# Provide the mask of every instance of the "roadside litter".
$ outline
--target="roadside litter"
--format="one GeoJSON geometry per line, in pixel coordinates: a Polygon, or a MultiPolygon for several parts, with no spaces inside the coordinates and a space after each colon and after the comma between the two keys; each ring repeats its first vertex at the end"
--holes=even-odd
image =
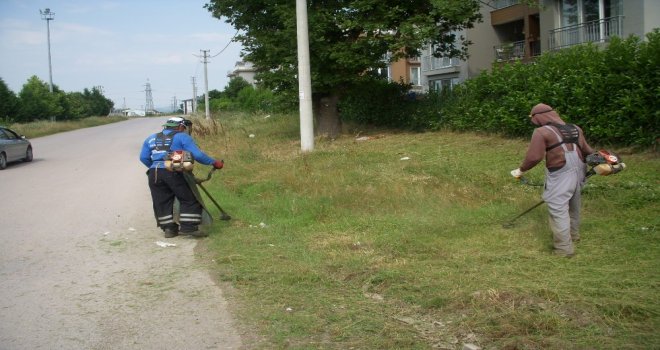
{"type": "Polygon", "coordinates": [[[177,245],[173,243],[164,242],[162,241],[158,241],[155,243],[159,246],[164,248],[169,247],[174,247],[177,245]]]}

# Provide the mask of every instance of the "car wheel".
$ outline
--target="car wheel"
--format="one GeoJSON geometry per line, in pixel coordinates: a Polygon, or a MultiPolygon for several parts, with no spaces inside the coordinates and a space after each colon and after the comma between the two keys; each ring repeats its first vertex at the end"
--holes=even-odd
{"type": "Polygon", "coordinates": [[[0,170],[4,170],[7,166],[7,159],[5,154],[4,153],[0,153],[0,170]]]}
{"type": "Polygon", "coordinates": [[[24,162],[31,162],[33,160],[33,156],[32,147],[30,146],[29,145],[26,151],[26,155],[23,159],[24,162]]]}

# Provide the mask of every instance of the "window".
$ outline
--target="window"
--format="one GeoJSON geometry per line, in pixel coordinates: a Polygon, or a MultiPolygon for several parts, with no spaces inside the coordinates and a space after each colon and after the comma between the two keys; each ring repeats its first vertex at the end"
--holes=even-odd
{"type": "Polygon", "coordinates": [[[415,86],[419,86],[421,85],[420,81],[421,71],[421,67],[411,67],[410,70],[410,83],[415,86]]]}
{"type": "Polygon", "coordinates": [[[434,91],[439,92],[447,90],[447,91],[452,90],[454,86],[458,85],[458,78],[448,78],[446,79],[442,79],[430,80],[429,83],[429,88],[434,91]]]}
{"type": "Polygon", "coordinates": [[[623,31],[621,18],[623,0],[559,0],[559,23],[561,27],[550,32],[550,47],[551,49],[564,47],[587,42],[602,42],[607,40],[612,36],[623,36],[623,31]]]}
{"type": "Polygon", "coordinates": [[[560,22],[562,27],[570,26],[590,22],[601,20],[606,18],[618,16],[622,14],[622,0],[562,0],[559,2],[560,10],[560,22]]]}

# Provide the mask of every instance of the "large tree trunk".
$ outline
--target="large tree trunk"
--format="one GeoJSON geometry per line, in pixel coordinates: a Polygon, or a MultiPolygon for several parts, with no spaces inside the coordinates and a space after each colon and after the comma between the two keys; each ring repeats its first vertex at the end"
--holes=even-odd
{"type": "Polygon", "coordinates": [[[314,98],[314,112],[317,128],[316,135],[327,137],[334,140],[341,132],[341,123],[337,106],[339,100],[339,96],[335,94],[330,95],[322,95],[314,98]]]}

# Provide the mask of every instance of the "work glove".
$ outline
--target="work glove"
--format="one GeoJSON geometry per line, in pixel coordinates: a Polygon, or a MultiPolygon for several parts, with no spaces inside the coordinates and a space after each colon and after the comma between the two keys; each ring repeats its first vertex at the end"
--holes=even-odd
{"type": "Polygon", "coordinates": [[[521,168],[516,168],[518,169],[513,170],[510,172],[512,176],[516,178],[516,179],[520,179],[524,173],[524,172],[519,169],[521,168]]]}
{"type": "Polygon", "coordinates": [[[214,169],[222,169],[224,166],[224,161],[222,160],[216,160],[213,164],[214,169]]]}

